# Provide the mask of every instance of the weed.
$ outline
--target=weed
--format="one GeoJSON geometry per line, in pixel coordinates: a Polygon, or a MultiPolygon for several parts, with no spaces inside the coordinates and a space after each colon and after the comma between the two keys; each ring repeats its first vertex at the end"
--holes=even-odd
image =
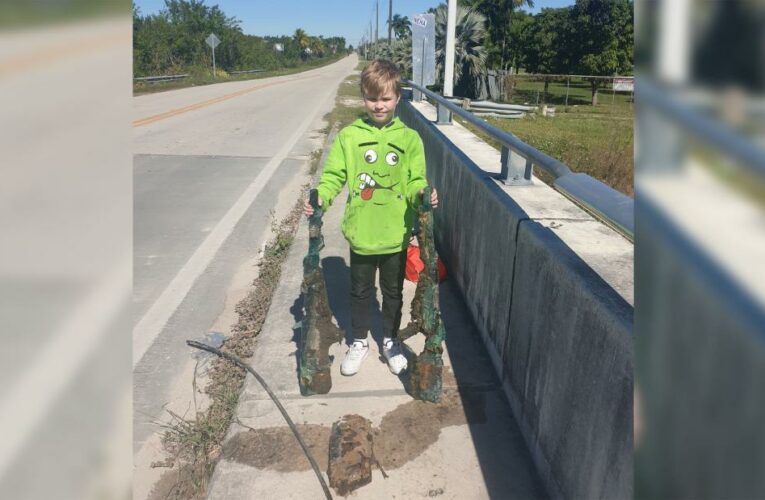
{"type": "MultiPolygon", "coordinates": [[[[152,498],[196,499],[204,497],[212,473],[219,457],[223,440],[233,419],[245,378],[244,370],[220,358],[211,361],[210,382],[204,390],[210,398],[210,406],[204,411],[196,411],[192,419],[171,412],[172,421],[164,426],[163,443],[167,452],[173,457],[177,466],[172,475],[174,479],[152,493],[152,498]]],[[[266,246],[260,265],[259,275],[253,283],[253,290],[235,307],[240,319],[232,328],[232,334],[225,340],[221,349],[244,359],[252,357],[254,337],[260,332],[281,274],[281,267],[291,245],[302,211],[302,200],[298,200],[288,215],[278,224],[274,223],[274,235],[266,246]]]]}

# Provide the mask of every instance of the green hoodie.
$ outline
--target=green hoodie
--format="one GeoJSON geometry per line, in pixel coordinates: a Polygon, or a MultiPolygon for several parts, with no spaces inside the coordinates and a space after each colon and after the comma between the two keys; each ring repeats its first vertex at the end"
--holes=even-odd
{"type": "Polygon", "coordinates": [[[359,119],[339,132],[327,158],[317,190],[326,210],[347,182],[350,189],[341,229],[354,253],[365,255],[396,253],[406,249],[415,217],[414,207],[418,200],[418,192],[427,185],[423,143],[417,132],[405,126],[398,118],[394,118],[390,123],[379,129],[359,119]]]}

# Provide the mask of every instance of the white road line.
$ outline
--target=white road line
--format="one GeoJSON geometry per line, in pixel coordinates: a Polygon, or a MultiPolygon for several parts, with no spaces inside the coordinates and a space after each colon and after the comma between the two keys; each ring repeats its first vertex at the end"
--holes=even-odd
{"type": "Polygon", "coordinates": [[[184,299],[199,276],[203,273],[242,217],[272,176],[276,169],[291,151],[297,141],[301,138],[331,95],[334,90],[331,86],[330,91],[312,111],[273,157],[219,222],[166,288],[158,299],[136,325],[133,331],[133,368],[137,365],[184,299]]]}
{"type": "Polygon", "coordinates": [[[5,473],[12,460],[50,410],[51,405],[58,400],[62,393],[106,333],[113,333],[113,323],[129,302],[132,280],[132,254],[117,263],[114,271],[95,287],[85,300],[81,301],[62,327],[52,335],[52,340],[44,343],[39,354],[33,357],[5,397],[0,400],[0,429],[6,429],[0,449],[0,478],[5,473]]]}

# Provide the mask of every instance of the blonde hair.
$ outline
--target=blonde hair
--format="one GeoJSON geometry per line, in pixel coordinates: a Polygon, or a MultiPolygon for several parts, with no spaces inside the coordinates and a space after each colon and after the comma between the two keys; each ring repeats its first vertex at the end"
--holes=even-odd
{"type": "Polygon", "coordinates": [[[398,96],[400,96],[401,78],[401,73],[397,66],[390,61],[381,59],[376,59],[369,64],[363,71],[361,75],[361,91],[363,96],[380,96],[391,90],[398,96]]]}

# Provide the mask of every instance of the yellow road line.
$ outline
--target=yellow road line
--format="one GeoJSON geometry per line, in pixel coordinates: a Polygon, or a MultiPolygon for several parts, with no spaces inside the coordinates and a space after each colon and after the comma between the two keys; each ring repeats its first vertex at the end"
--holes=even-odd
{"type": "MultiPolygon", "coordinates": [[[[132,127],[138,127],[146,125],[174,116],[184,113],[202,108],[252,92],[261,89],[298,80],[297,77],[293,79],[278,81],[252,87],[204,101],[158,114],[134,121],[132,127]]],[[[307,76],[300,79],[314,78],[317,76],[307,76]]]]}
{"type": "Polygon", "coordinates": [[[130,41],[132,35],[116,34],[111,33],[88,38],[77,41],[66,41],[63,45],[46,47],[17,55],[4,61],[0,61],[0,79],[24,72],[49,63],[56,62],[68,57],[77,56],[87,52],[107,48],[130,41]]]}

